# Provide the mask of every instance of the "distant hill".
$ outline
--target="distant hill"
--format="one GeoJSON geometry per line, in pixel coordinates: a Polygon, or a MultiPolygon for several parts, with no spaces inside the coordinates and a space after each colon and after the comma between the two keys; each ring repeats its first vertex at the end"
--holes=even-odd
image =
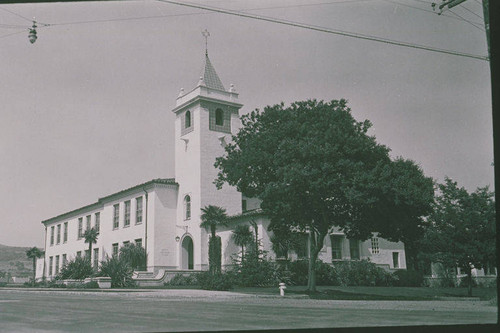
{"type": "Polygon", "coordinates": [[[0,244],[0,277],[5,276],[8,272],[12,276],[22,277],[25,276],[32,276],[32,260],[26,257],[26,252],[30,247],[18,247],[8,246],[0,244]]]}

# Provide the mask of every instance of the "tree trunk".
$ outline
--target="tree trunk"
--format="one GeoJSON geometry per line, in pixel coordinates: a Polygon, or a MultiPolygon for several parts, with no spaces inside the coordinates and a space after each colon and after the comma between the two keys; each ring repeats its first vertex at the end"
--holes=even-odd
{"type": "Polygon", "coordinates": [[[472,278],[471,269],[469,266],[467,269],[468,288],[468,297],[472,297],[472,278]]]}
{"type": "Polygon", "coordinates": [[[32,286],[35,287],[36,271],[36,259],[38,258],[34,257],[33,258],[33,277],[32,286]]]}
{"type": "Polygon", "coordinates": [[[92,243],[90,240],[89,245],[89,261],[92,266],[92,243]]]}
{"type": "Polygon", "coordinates": [[[309,255],[308,278],[308,283],[307,290],[310,292],[316,292],[316,262],[320,251],[323,246],[324,238],[326,237],[326,233],[318,233],[311,231],[309,235],[309,251],[310,255],[309,255]]]}
{"type": "Polygon", "coordinates": [[[212,275],[213,275],[217,274],[221,272],[221,238],[216,236],[215,238],[210,237],[209,242],[209,270],[212,275]]]}

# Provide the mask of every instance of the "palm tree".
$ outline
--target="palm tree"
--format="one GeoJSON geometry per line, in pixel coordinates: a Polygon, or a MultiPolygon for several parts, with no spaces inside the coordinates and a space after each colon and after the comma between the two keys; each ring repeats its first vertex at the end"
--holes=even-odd
{"type": "Polygon", "coordinates": [[[98,241],[97,240],[99,234],[97,230],[98,229],[92,228],[90,229],[88,229],[84,232],[83,237],[85,241],[85,243],[89,243],[89,260],[91,259],[92,253],[92,244],[94,244],[98,241]]]}
{"type": "Polygon", "coordinates": [[[35,286],[36,272],[36,260],[37,258],[41,258],[43,256],[43,252],[39,249],[36,247],[32,247],[26,251],[26,256],[31,259],[33,260],[33,276],[32,285],[35,286]]]}
{"type": "Polygon", "coordinates": [[[201,217],[202,223],[201,221],[200,227],[205,228],[210,228],[211,234],[209,241],[209,269],[212,274],[216,274],[221,272],[221,238],[216,236],[216,230],[218,225],[227,225],[227,218],[226,209],[216,206],[209,205],[201,209],[202,213],[201,217]]]}
{"type": "Polygon", "coordinates": [[[231,237],[233,241],[237,246],[241,246],[242,250],[242,261],[244,257],[244,249],[247,245],[252,243],[253,239],[253,234],[250,230],[249,226],[247,225],[238,225],[232,233],[231,237]]]}
{"type": "Polygon", "coordinates": [[[203,213],[201,216],[202,223],[201,221],[200,227],[205,228],[210,228],[211,232],[211,237],[216,237],[216,232],[217,226],[222,225],[227,225],[227,217],[226,210],[221,207],[209,205],[201,209],[203,213]]]}

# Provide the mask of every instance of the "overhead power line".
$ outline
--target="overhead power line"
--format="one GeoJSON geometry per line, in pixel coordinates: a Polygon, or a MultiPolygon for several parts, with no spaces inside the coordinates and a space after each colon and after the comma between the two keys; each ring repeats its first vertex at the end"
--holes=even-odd
{"type": "Polygon", "coordinates": [[[25,20],[29,21],[31,23],[32,21],[33,20],[26,17],[14,12],[3,7],[0,7],[1,10],[8,12],[25,20]]]}
{"type": "Polygon", "coordinates": [[[466,19],[452,10],[450,9],[448,9],[448,11],[456,16],[465,22],[466,22],[475,27],[484,32],[485,30],[482,26],[476,23],[474,23],[466,19]]]}
{"type": "Polygon", "coordinates": [[[441,53],[488,61],[488,57],[484,56],[465,53],[449,50],[436,48],[428,46],[392,40],[373,36],[350,32],[338,30],[291,21],[245,13],[240,11],[236,11],[213,7],[183,2],[168,0],[158,0],[156,1],[177,5],[205,10],[224,14],[237,16],[275,23],[285,25],[333,34],[349,37],[379,42],[393,45],[406,47],[441,53]]]}

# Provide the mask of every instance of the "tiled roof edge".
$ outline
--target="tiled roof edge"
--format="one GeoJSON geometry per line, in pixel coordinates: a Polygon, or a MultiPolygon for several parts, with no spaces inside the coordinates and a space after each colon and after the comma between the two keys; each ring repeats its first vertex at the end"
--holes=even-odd
{"type": "Polygon", "coordinates": [[[123,196],[125,193],[142,188],[146,186],[157,184],[172,185],[178,186],[174,178],[169,178],[161,179],[163,178],[158,178],[129,188],[109,195],[98,199],[98,201],[96,202],[56,216],[45,220],[41,221],[42,224],[46,224],[61,219],[73,216],[83,212],[103,206],[105,201],[115,197],[123,196]]]}
{"type": "Polygon", "coordinates": [[[262,209],[258,208],[258,209],[249,210],[237,215],[228,216],[227,220],[230,221],[237,220],[241,218],[250,217],[256,216],[265,215],[265,214],[262,209]]]}

